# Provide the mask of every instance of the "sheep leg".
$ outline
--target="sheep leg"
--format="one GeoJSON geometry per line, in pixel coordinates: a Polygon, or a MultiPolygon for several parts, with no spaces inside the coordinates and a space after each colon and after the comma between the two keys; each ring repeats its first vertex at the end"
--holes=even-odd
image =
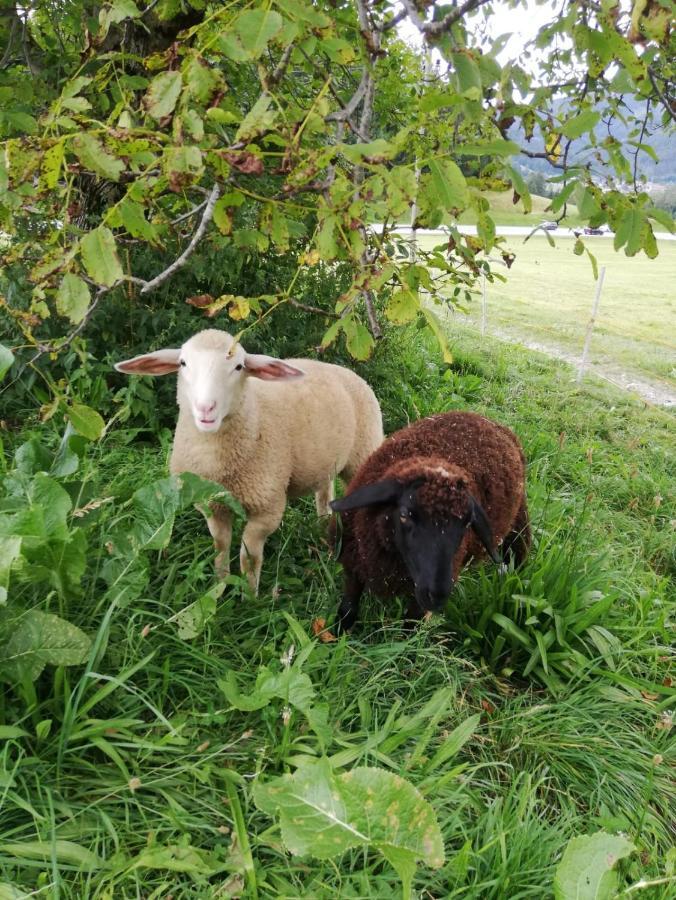
{"type": "Polygon", "coordinates": [[[524,498],[516,516],[513,529],[506,536],[502,546],[502,551],[503,559],[508,560],[510,556],[513,558],[515,567],[520,566],[525,560],[528,554],[531,542],[531,533],[527,508],[524,498]]]}
{"type": "Polygon", "coordinates": [[[317,514],[319,518],[326,517],[332,514],[329,504],[334,498],[334,483],[331,477],[320,489],[316,491],[315,496],[317,514]]]}
{"type": "Polygon", "coordinates": [[[229,574],[230,551],[232,536],[232,513],[229,508],[221,504],[210,504],[211,515],[206,518],[207,525],[212,536],[217,553],[215,560],[215,569],[218,578],[222,578],[229,574]]]}
{"type": "Polygon", "coordinates": [[[425,614],[415,598],[409,600],[404,617],[404,630],[412,630],[423,618],[425,614]]]}
{"type": "Polygon", "coordinates": [[[364,586],[363,582],[353,573],[345,572],[344,581],[344,591],[342,600],[338,608],[334,629],[338,634],[342,631],[349,630],[353,627],[357,619],[359,611],[359,605],[364,586]]]}
{"type": "Polygon", "coordinates": [[[246,577],[253,592],[257,595],[263,559],[263,552],[266,538],[278,528],[282,518],[283,508],[278,514],[270,513],[264,516],[251,518],[247,523],[243,533],[240,554],[240,570],[246,577]]]}

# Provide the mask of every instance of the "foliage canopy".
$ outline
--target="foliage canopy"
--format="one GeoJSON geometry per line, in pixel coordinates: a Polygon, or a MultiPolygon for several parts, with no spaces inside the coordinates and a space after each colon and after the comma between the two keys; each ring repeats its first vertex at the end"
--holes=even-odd
{"type": "MultiPolygon", "coordinates": [[[[269,260],[272,254],[292,260],[286,283],[266,292],[195,296],[189,300],[211,316],[226,310],[232,320],[253,322],[282,303],[325,316],[324,348],[343,336],[353,357],[367,359],[386,319],[398,325],[420,317],[442,338],[432,307],[421,304],[421,292],[435,297],[435,284],[450,277],[463,297],[500,245],[486,192],[509,191],[526,212],[531,200],[518,161],[535,157],[551,164],[552,214],[564,216],[567,202],[575,202],[583,221],[613,228],[616,249],[657,255],[653,224],[672,229],[670,217],[651,206],[637,173],[640,155],[654,156],[649,134],[674,125],[672,0],[636,0],[630,10],[612,0],[581,0],[555,12],[518,57],[489,26],[495,3],[471,0],[460,5],[290,0],[218,3],[159,0],[143,8],[131,0],[116,0],[101,6],[77,0],[35,0],[20,7],[5,2],[0,18],[6,48],[0,68],[0,226],[7,235],[2,309],[37,354],[60,349],[82,332],[100,301],[115,290],[144,299],[205,246],[269,260]],[[410,253],[391,231],[394,224],[408,219],[411,207],[419,227],[449,227],[449,243],[422,257],[410,253]],[[321,306],[298,297],[301,271],[341,265],[350,275],[321,306]],[[418,31],[430,55],[411,49],[399,35],[404,23],[418,31]],[[456,218],[469,207],[477,217],[477,236],[460,233],[456,218]],[[137,263],[143,252],[153,260],[154,276],[139,277],[137,263]],[[629,128],[630,140],[621,143],[612,132],[616,121],[629,128]]],[[[523,1],[509,0],[515,17],[528,11],[523,1]]]]}

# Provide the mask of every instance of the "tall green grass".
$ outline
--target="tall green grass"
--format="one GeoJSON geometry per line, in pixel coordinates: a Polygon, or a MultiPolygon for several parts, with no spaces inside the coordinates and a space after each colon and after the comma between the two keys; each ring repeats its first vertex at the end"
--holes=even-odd
{"type": "MultiPolygon", "coordinates": [[[[312,643],[310,622],[336,609],[342,579],[308,499],[293,505],[267,550],[260,598],[252,598],[235,577],[201,635],[189,641],[179,637],[175,614],[213,586],[212,549],[201,515],[191,510],[179,516],[169,548],[149,553],[149,579],[137,600],[127,606],[112,604],[103,577],[110,535],[127,514],[122,505],[137,488],[164,474],[168,441],[114,430],[92,449],[73,482],[83,502],[113,496],[96,514],[82,594],[69,597],[60,612],[95,638],[98,649],[87,666],[44,670],[30,706],[11,688],[0,698],[0,725],[21,728],[26,735],[0,736],[0,881],[47,898],[165,897],[390,898],[399,891],[396,875],[376,854],[357,849],[334,861],[293,858],[284,850],[278,827],[252,803],[251,783],[289,771],[301,760],[326,753],[338,766],[377,765],[408,778],[434,806],[444,835],[447,861],[437,872],[420,867],[414,884],[423,897],[551,898],[553,871],[569,837],[603,828],[627,833],[640,849],[622,869],[622,884],[666,876],[666,855],[674,841],[674,741],[669,726],[675,701],[670,685],[673,641],[673,418],[597,386],[577,392],[565,367],[490,342],[477,349],[469,331],[451,335],[456,363],[445,373],[434,348],[417,331],[389,343],[364,370],[381,397],[388,431],[441,408],[477,409],[516,429],[530,462],[528,489],[535,536],[533,552],[524,569],[501,576],[491,567],[465,571],[445,615],[411,632],[402,629],[400,606],[368,600],[359,631],[335,644],[312,643]],[[255,712],[235,709],[217,684],[235,671],[241,691],[250,690],[261,666],[276,667],[291,648],[309,647],[303,667],[327,716],[323,738],[280,699],[255,712]],[[477,724],[464,743],[457,737],[469,719],[477,724]]],[[[669,897],[670,884],[640,893],[647,897],[669,897]]],[[[6,440],[6,458],[26,436],[24,432],[6,440]]]]}

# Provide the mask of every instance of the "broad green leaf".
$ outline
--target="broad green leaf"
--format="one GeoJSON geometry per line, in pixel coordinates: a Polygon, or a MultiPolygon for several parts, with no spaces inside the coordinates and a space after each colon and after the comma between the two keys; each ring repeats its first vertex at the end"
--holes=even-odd
{"type": "Polygon", "coordinates": [[[90,305],[90,293],[88,285],[78,276],[67,272],[64,276],[56,296],[56,307],[59,314],[66,317],[74,324],[78,324],[83,320],[90,305]]]}
{"type": "Polygon", "coordinates": [[[0,381],[2,381],[4,377],[14,362],[14,355],[10,349],[4,345],[0,343],[0,381]]]}
{"type": "Polygon", "coordinates": [[[481,74],[478,66],[476,62],[470,54],[465,52],[452,53],[452,59],[460,94],[466,99],[474,101],[481,100],[482,94],[482,87],[481,74]]]}
{"type": "Polygon", "coordinates": [[[268,94],[262,94],[249,112],[243,120],[235,136],[235,141],[249,141],[253,138],[269,130],[273,127],[277,114],[276,109],[271,109],[272,103],[272,97],[268,94]]]}
{"type": "Polygon", "coordinates": [[[84,168],[102,177],[117,182],[125,168],[125,163],[113,156],[96,137],[84,132],[73,137],[72,146],[74,151],[84,168]]]}
{"type": "Polygon", "coordinates": [[[502,139],[494,139],[479,143],[461,143],[458,148],[459,154],[465,156],[511,156],[519,153],[520,147],[513,141],[502,139]]]}
{"type": "Polygon", "coordinates": [[[369,358],[375,344],[373,337],[367,327],[362,323],[352,318],[345,318],[343,327],[346,337],[346,344],[348,351],[353,358],[357,360],[364,361],[369,358]]]}
{"type": "Polygon", "coordinates": [[[578,138],[586,132],[591,132],[600,119],[600,113],[593,110],[586,110],[566,121],[560,128],[561,133],[568,138],[578,138]]]}
{"type": "Polygon", "coordinates": [[[9,535],[7,536],[0,536],[0,606],[6,602],[11,568],[15,560],[19,557],[21,548],[21,536],[9,535]]]}
{"type": "Polygon", "coordinates": [[[94,853],[86,848],[70,841],[57,839],[53,841],[30,841],[7,843],[0,844],[0,852],[19,860],[38,860],[51,861],[54,857],[57,862],[78,867],[82,871],[94,872],[100,869],[103,865],[103,860],[94,853]]]}
{"type": "Polygon", "coordinates": [[[465,178],[455,162],[448,160],[438,161],[434,160],[429,163],[432,180],[438,196],[439,205],[446,211],[454,209],[464,209],[468,202],[469,197],[465,178]]]}
{"type": "Polygon", "coordinates": [[[310,25],[322,29],[326,29],[330,27],[332,23],[331,19],[324,13],[314,7],[310,3],[305,0],[276,0],[276,5],[292,18],[296,18],[306,22],[310,25]]]}
{"type": "Polygon", "coordinates": [[[636,207],[630,207],[623,215],[614,237],[614,247],[616,251],[625,246],[625,254],[629,256],[634,255],[641,247],[641,240],[645,218],[643,211],[636,207]]]}
{"type": "Polygon", "coordinates": [[[397,869],[405,886],[409,886],[418,860],[436,869],[444,863],[443,841],[433,808],[409,782],[397,775],[378,768],[360,767],[339,775],[335,773],[327,758],[303,764],[293,775],[285,775],[265,784],[259,780],[254,787],[254,801],[261,810],[271,816],[279,815],[282,839],[288,850],[295,855],[329,859],[339,855],[351,848],[363,846],[378,851],[397,869]]]}
{"type": "Polygon", "coordinates": [[[652,218],[665,228],[668,232],[673,234],[676,229],[676,226],[672,217],[669,213],[664,210],[652,207],[647,207],[645,211],[648,217],[652,218]]]}
{"type": "Polygon", "coordinates": [[[165,118],[173,112],[182,88],[182,76],[180,71],[169,71],[158,74],[152,81],[143,101],[145,108],[150,116],[158,121],[165,118]]]}
{"type": "Polygon", "coordinates": [[[418,314],[420,307],[420,303],[418,295],[409,289],[401,289],[394,292],[389,299],[385,311],[387,319],[397,324],[404,324],[414,319],[418,314]]]}
{"type": "Polygon", "coordinates": [[[97,440],[101,435],[105,427],[105,422],[98,412],[85,405],[77,403],[73,403],[68,409],[67,414],[70,421],[77,432],[86,438],[91,441],[97,440]]]}
{"type": "Polygon", "coordinates": [[[423,306],[422,310],[430,329],[433,333],[438,343],[441,350],[444,362],[449,363],[453,363],[453,357],[447,342],[446,335],[436,314],[429,308],[423,306]]]}
{"type": "Polygon", "coordinates": [[[532,209],[532,201],[529,189],[519,171],[511,166],[507,166],[506,171],[511,181],[513,188],[518,195],[523,205],[524,213],[530,213],[532,209]]]}
{"type": "Polygon", "coordinates": [[[322,49],[332,61],[340,65],[349,64],[355,60],[356,54],[353,44],[341,38],[334,37],[324,39],[320,45],[322,49]]]}
{"type": "Polygon", "coordinates": [[[3,652],[0,658],[0,679],[19,681],[25,678],[35,680],[47,664],[68,666],[81,664],[86,661],[91,647],[91,640],[81,629],[58,616],[33,609],[23,613],[15,620],[13,629],[3,648],[3,652]]]}
{"type": "Polygon", "coordinates": [[[316,243],[322,260],[326,261],[330,261],[334,259],[338,252],[338,247],[335,236],[335,231],[337,223],[336,215],[329,214],[324,216],[317,236],[316,243]]]}
{"type": "Polygon", "coordinates": [[[162,549],[168,545],[172,532],[175,515],[181,510],[196,504],[204,504],[211,500],[218,498],[219,502],[225,503],[238,514],[242,514],[241,507],[222,487],[195,474],[187,472],[158,480],[136,491],[131,500],[135,515],[127,534],[135,546],[144,549],[162,549]]]}
{"type": "Polygon", "coordinates": [[[228,671],[226,678],[218,681],[218,685],[228,701],[234,708],[246,711],[256,710],[265,707],[274,699],[279,699],[294,706],[306,714],[310,711],[315,692],[310,677],[302,672],[297,662],[294,666],[284,668],[276,674],[264,666],[260,668],[253,691],[247,695],[240,693],[234,672],[228,671]]]}
{"type": "Polygon", "coordinates": [[[192,603],[184,608],[174,617],[178,628],[178,636],[184,640],[189,640],[201,634],[209,620],[215,615],[217,607],[217,601],[224,591],[225,584],[221,582],[213,587],[209,591],[192,603]]]}
{"type": "Polygon", "coordinates": [[[244,49],[251,58],[256,59],[262,55],[271,39],[275,37],[281,29],[283,24],[282,16],[278,13],[268,9],[258,8],[245,11],[238,17],[235,23],[235,30],[244,49]]]}
{"type": "Polygon", "coordinates": [[[102,9],[99,13],[99,32],[96,38],[100,41],[107,36],[111,24],[116,24],[123,21],[128,18],[136,18],[141,14],[133,0],[113,0],[112,4],[102,9]]]}
{"type": "Polygon", "coordinates": [[[67,517],[72,507],[72,502],[69,495],[62,485],[42,472],[38,472],[34,477],[30,488],[29,499],[32,506],[38,509],[42,517],[45,538],[64,541],[68,539],[69,533],[67,522],[67,517]]]}
{"type": "Polygon", "coordinates": [[[125,197],[118,206],[118,210],[120,221],[122,225],[132,237],[141,238],[151,243],[156,243],[158,238],[157,233],[157,229],[146,218],[145,213],[145,209],[141,204],[136,202],[129,197],[125,197]]]}
{"type": "Polygon", "coordinates": [[[609,900],[616,895],[617,877],[613,869],[618,860],[628,856],[636,849],[633,843],[626,838],[619,835],[612,835],[601,831],[594,834],[575,837],[570,840],[556,869],[554,881],[554,893],[556,900],[609,900]]]}
{"type": "Polygon", "coordinates": [[[104,226],[100,226],[91,231],[82,238],[80,244],[83,263],[89,276],[98,284],[110,287],[123,278],[124,274],[118,258],[115,243],[115,239],[111,230],[104,226]]]}

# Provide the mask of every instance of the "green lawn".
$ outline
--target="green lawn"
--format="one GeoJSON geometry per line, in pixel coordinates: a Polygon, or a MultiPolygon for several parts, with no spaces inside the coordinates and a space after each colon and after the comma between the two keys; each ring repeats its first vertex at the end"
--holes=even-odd
{"type": "MultiPolygon", "coordinates": [[[[513,204],[513,191],[499,192],[489,192],[483,194],[490,204],[490,212],[497,226],[513,225],[534,226],[545,220],[557,218],[560,213],[555,216],[548,208],[552,200],[538,195],[531,195],[532,207],[530,213],[525,213],[521,202],[513,204]]],[[[569,204],[566,217],[561,223],[561,227],[573,227],[579,225],[581,221],[574,204],[569,204]]],[[[476,214],[472,211],[465,211],[458,221],[463,224],[476,224],[476,214]]]]}
{"type": "MultiPolygon", "coordinates": [[[[289,855],[274,817],[255,806],[253,788],[325,754],[337,773],[372,765],[405,778],[421,791],[439,820],[447,859],[439,869],[417,868],[415,896],[507,900],[552,898],[553,872],[570,837],[602,830],[627,834],[637,850],[621,867],[620,885],[655,879],[660,885],[637,894],[650,900],[674,895],[666,857],[674,842],[673,667],[673,418],[592,381],[578,392],[562,366],[456,324],[450,338],[456,362],[447,370],[426,334],[412,330],[388,340],[362,370],[379,394],[388,432],[421,415],[453,408],[479,410],[515,428],[529,460],[528,490],[535,544],[525,569],[501,577],[492,566],[465,572],[446,614],[413,632],[402,631],[400,606],[368,602],[358,632],[334,645],[312,639],[311,620],[333,613],[342,583],[309,499],[293,505],[267,547],[260,598],[242,595],[238,582],[227,586],[214,616],[192,637],[180,631],[178,613],[213,587],[212,548],[201,516],[190,508],[179,515],[169,546],[116,559],[113,544],[139,527],[126,502],[135,490],[164,475],[169,433],[154,435],[118,425],[87,451],[79,471],[60,478],[86,517],[69,520],[74,532],[85,528],[88,547],[81,587],[49,589],[30,570],[11,577],[10,599],[58,613],[96,637],[95,651],[86,666],[44,670],[33,689],[4,685],[0,697],[0,897],[121,898],[399,898],[402,890],[393,869],[376,850],[354,849],[332,861],[289,855]],[[309,716],[283,696],[273,695],[259,710],[245,707],[262,667],[282,673],[291,653],[297,686],[315,711],[309,716]],[[542,639],[550,662],[527,668],[542,639]],[[588,613],[597,602],[604,616],[593,625],[588,613]],[[244,699],[233,703],[232,677],[244,699]]],[[[11,470],[13,451],[32,434],[55,450],[60,436],[54,420],[4,434],[6,464],[11,470]]],[[[33,445],[6,480],[4,508],[8,510],[40,454],[33,445]]]]}
{"type": "MultiPolygon", "coordinates": [[[[614,251],[610,239],[587,239],[587,246],[606,270],[600,305],[591,346],[590,361],[607,370],[622,370],[647,378],[676,394],[676,288],[676,242],[660,242],[658,259],[650,260],[642,255],[630,258],[614,251]]],[[[516,260],[510,270],[498,265],[494,270],[507,278],[506,282],[487,283],[487,326],[491,329],[559,348],[576,357],[580,355],[595,293],[593,272],[588,256],[574,256],[572,239],[558,239],[552,248],[544,237],[535,237],[524,243],[522,238],[507,237],[506,242],[516,253],[516,260]]],[[[467,312],[472,323],[478,325],[481,317],[481,297],[477,294],[467,312]]],[[[425,237],[420,240],[421,246],[434,246],[435,238],[425,237]]]]}

